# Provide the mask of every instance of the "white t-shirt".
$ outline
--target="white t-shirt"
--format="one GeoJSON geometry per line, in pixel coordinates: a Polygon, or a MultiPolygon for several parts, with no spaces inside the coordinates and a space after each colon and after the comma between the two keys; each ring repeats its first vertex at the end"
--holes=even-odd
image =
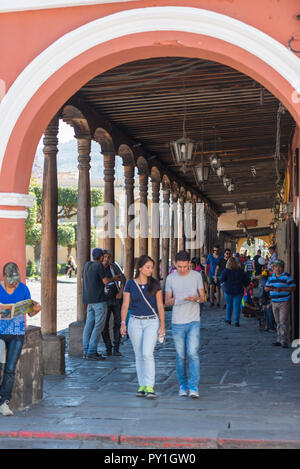
{"type": "Polygon", "coordinates": [[[184,301],[184,298],[191,296],[197,295],[199,296],[198,290],[203,289],[203,283],[201,274],[199,272],[191,270],[188,275],[181,275],[176,271],[167,276],[165,292],[172,292],[172,295],[175,299],[175,303],[172,310],[172,323],[177,324],[186,324],[195,321],[200,321],[200,304],[193,301],[184,301]]]}

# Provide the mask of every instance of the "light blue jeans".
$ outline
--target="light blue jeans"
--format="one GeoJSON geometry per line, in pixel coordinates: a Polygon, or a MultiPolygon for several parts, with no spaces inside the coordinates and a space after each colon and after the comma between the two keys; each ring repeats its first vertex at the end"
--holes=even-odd
{"type": "Polygon", "coordinates": [[[234,315],[234,322],[235,324],[239,324],[240,315],[240,311],[242,298],[242,294],[235,296],[229,294],[225,292],[224,293],[224,294],[226,302],[226,321],[231,323],[232,311],[234,315]]]}
{"type": "Polygon", "coordinates": [[[102,302],[100,303],[88,304],[87,311],[87,315],[86,322],[83,333],[83,347],[84,353],[93,354],[97,352],[97,347],[100,337],[102,331],[104,327],[107,313],[107,302],[102,302]]]}
{"type": "Polygon", "coordinates": [[[154,386],[155,380],[155,371],[154,350],[157,340],[159,326],[159,322],[158,318],[150,319],[137,319],[132,316],[130,316],[128,327],[128,334],[132,343],[135,355],[136,368],[139,386],[154,386]]]}
{"type": "Polygon", "coordinates": [[[194,321],[186,324],[172,324],[172,332],[176,350],[176,370],[179,383],[182,388],[186,389],[188,388],[194,391],[198,391],[198,387],[200,378],[200,359],[199,355],[200,339],[200,321],[194,321]],[[190,378],[187,377],[187,357],[189,361],[190,378]]]}

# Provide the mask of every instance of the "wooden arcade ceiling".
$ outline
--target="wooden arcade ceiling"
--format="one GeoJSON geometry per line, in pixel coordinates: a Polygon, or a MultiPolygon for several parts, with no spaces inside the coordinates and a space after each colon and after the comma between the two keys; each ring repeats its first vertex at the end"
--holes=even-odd
{"type": "MultiPolygon", "coordinates": [[[[229,194],[220,179],[211,171],[208,181],[202,189],[198,187],[192,170],[179,174],[186,182],[187,187],[192,187],[203,193],[216,207],[220,213],[230,209],[229,202],[246,201],[248,209],[272,208],[275,191],[276,174],[273,156],[275,151],[277,113],[279,102],[272,94],[251,78],[227,66],[214,62],[197,59],[175,58],[165,57],[127,63],[94,78],[78,91],[77,95],[95,110],[132,138],[135,142],[140,143],[150,156],[156,155],[164,166],[175,172],[180,172],[180,167],[175,166],[170,151],[170,141],[178,139],[182,136],[184,109],[186,109],[186,128],[188,136],[199,143],[203,141],[204,162],[209,165],[209,157],[215,150],[236,186],[236,190],[229,194]]],[[[288,152],[288,148],[294,127],[294,122],[287,110],[281,118],[281,158],[279,168],[283,174],[288,152]]],[[[202,145],[198,144],[196,163],[200,163],[202,145]]]]}

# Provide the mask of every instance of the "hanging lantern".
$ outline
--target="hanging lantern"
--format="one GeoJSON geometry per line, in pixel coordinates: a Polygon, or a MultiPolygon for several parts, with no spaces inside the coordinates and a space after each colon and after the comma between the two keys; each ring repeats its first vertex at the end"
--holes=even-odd
{"type": "Polygon", "coordinates": [[[220,167],[221,163],[221,159],[217,157],[217,156],[214,152],[214,154],[209,157],[211,158],[209,158],[212,169],[215,170],[220,167]]]}
{"type": "Polygon", "coordinates": [[[230,185],[232,180],[230,180],[232,179],[225,176],[224,178],[223,176],[223,183],[226,188],[230,185]]]}
{"type": "Polygon", "coordinates": [[[183,137],[179,139],[170,143],[171,147],[171,150],[173,158],[177,164],[181,165],[185,165],[190,164],[193,160],[196,147],[195,143],[190,139],[186,137],[183,137]]]}
{"type": "Polygon", "coordinates": [[[203,165],[205,164],[202,163],[200,164],[194,168],[194,171],[195,177],[198,183],[202,183],[208,180],[209,172],[209,167],[203,165]]]}
{"type": "Polygon", "coordinates": [[[217,168],[216,173],[218,177],[223,177],[225,174],[225,167],[221,166],[217,168]]]}
{"type": "Polygon", "coordinates": [[[182,165],[184,169],[191,164],[194,158],[197,145],[196,143],[186,136],[186,101],[184,95],[184,111],[183,126],[182,137],[175,141],[171,141],[170,144],[171,152],[174,160],[176,164],[182,165]]]}

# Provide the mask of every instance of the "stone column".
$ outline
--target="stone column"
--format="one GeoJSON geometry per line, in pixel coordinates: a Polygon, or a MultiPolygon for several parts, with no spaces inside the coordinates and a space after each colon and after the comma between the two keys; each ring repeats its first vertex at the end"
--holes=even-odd
{"type": "Polygon", "coordinates": [[[124,266],[124,273],[127,280],[133,278],[134,268],[134,231],[133,227],[134,213],[134,166],[130,165],[124,165],[125,189],[126,202],[125,207],[125,224],[126,234],[124,246],[125,247],[124,266]]]}
{"type": "Polygon", "coordinates": [[[162,259],[161,264],[163,281],[165,282],[167,276],[169,271],[169,262],[170,240],[170,184],[163,184],[163,214],[162,237],[162,259]]]}
{"type": "Polygon", "coordinates": [[[191,232],[192,236],[191,247],[191,258],[195,257],[196,255],[196,201],[193,199],[192,198],[191,205],[192,203],[191,210],[191,232]]]}
{"type": "Polygon", "coordinates": [[[155,263],[153,275],[154,278],[159,279],[160,275],[159,274],[160,248],[160,214],[159,210],[160,188],[160,181],[154,180],[152,178],[152,210],[151,223],[152,221],[151,233],[152,237],[151,242],[151,249],[152,257],[155,263]]]}
{"type": "Polygon", "coordinates": [[[203,213],[201,207],[201,199],[197,197],[196,220],[196,242],[197,244],[195,248],[195,256],[198,258],[202,257],[201,256],[201,245],[199,244],[202,238],[203,228],[201,225],[203,224],[203,220],[201,218],[201,214],[203,213]]]}
{"type": "Polygon", "coordinates": [[[178,228],[179,230],[178,223],[178,192],[174,191],[172,193],[172,205],[171,226],[171,262],[173,262],[175,258],[175,256],[178,250],[178,228]]]}
{"type": "Polygon", "coordinates": [[[51,121],[47,127],[44,134],[44,149],[43,191],[42,210],[42,232],[41,255],[41,303],[42,307],[41,318],[41,322],[43,337],[44,374],[63,374],[65,370],[64,361],[64,355],[65,341],[64,336],[57,336],[57,231],[57,212],[58,198],[57,175],[57,163],[56,159],[58,139],[57,139],[59,119],[55,116],[51,121]]]}
{"type": "Polygon", "coordinates": [[[91,140],[89,136],[77,137],[78,159],[78,168],[79,172],[78,185],[78,203],[77,226],[77,321],[69,325],[69,343],[68,348],[70,356],[82,356],[83,352],[82,341],[82,337],[86,315],[86,306],[82,301],[82,273],[85,263],[90,260],[90,238],[91,214],[90,191],[90,158],[91,140]]]}
{"type": "Polygon", "coordinates": [[[139,249],[139,255],[148,254],[148,174],[142,173],[139,176],[139,180],[140,202],[140,228],[139,249]]]}
{"type": "Polygon", "coordinates": [[[184,219],[185,219],[184,214],[185,216],[184,210],[185,200],[185,196],[184,194],[180,194],[179,201],[179,211],[180,209],[179,218],[179,237],[178,250],[180,250],[178,251],[185,250],[185,238],[184,219]]]}
{"type": "Polygon", "coordinates": [[[104,204],[106,204],[104,215],[107,221],[104,227],[104,241],[105,249],[108,249],[112,254],[112,259],[116,258],[115,257],[115,202],[114,197],[115,163],[115,154],[112,150],[111,152],[106,151],[103,155],[104,161],[104,204]]]}

